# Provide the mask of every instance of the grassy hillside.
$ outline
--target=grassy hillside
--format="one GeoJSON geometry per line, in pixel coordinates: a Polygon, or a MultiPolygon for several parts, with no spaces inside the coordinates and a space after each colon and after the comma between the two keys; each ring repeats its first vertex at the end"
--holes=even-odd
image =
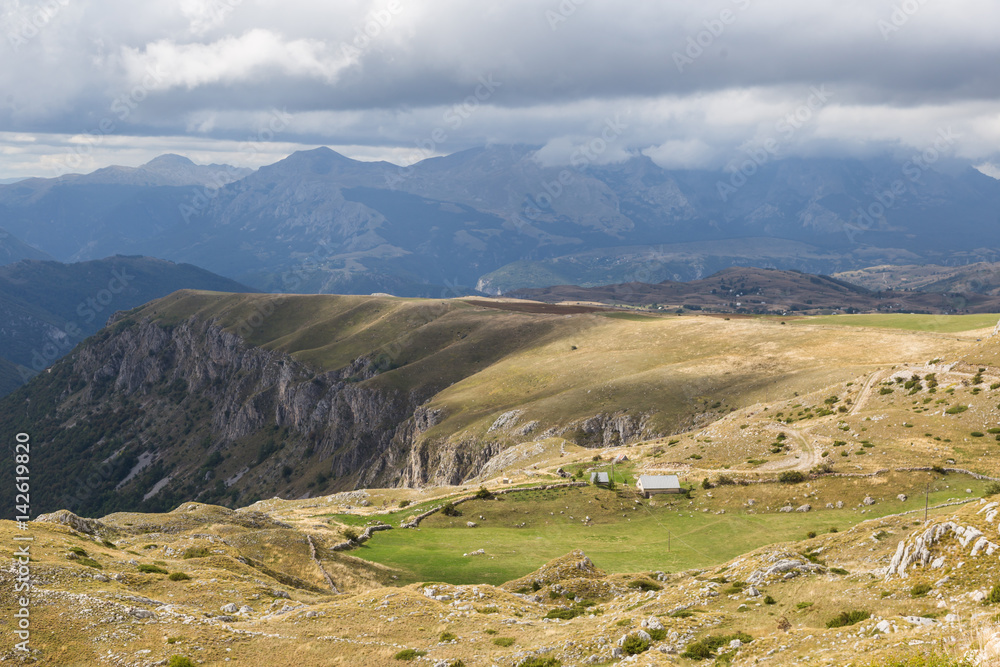
{"type": "MultiPolygon", "coordinates": [[[[465,665],[617,664],[619,641],[637,651],[639,663],[691,667],[697,664],[968,667],[998,658],[987,643],[997,643],[997,505],[1000,501],[1000,342],[970,318],[884,319],[843,326],[840,318],[802,319],[640,316],[555,307],[528,313],[518,304],[355,297],[241,295],[185,291],[137,309],[0,405],[5,426],[32,432],[32,501],[51,488],[76,488],[88,460],[109,460],[118,476],[146,450],[168,456],[135,476],[146,484],[196,471],[167,498],[176,499],[245,472],[223,495],[238,505],[253,494],[263,499],[237,511],[185,500],[158,514],[124,510],[91,522],[64,514],[31,523],[33,575],[47,583],[32,601],[32,641],[39,663],[61,665],[159,663],[177,654],[205,664],[398,665],[410,658],[465,665]],[[239,441],[202,443],[213,422],[200,380],[235,359],[243,363],[213,398],[242,393],[252,371],[308,386],[323,382],[335,392],[382,389],[420,395],[424,420],[408,455],[418,459],[434,448],[456,458],[469,452],[454,443],[501,444],[463,484],[361,489],[331,494],[313,476],[330,466],[287,421],[239,441]],[[170,357],[193,356],[187,389],[159,380],[121,398],[110,383],[89,394],[74,370],[90,354],[136,347],[121,381],[148,376],[170,357]],[[691,496],[639,497],[633,483],[640,474],[677,473],[691,496]],[[942,533],[902,576],[887,571],[895,554],[917,552],[915,541],[936,525],[942,533]],[[589,478],[589,472],[613,470],[617,488],[541,487],[589,478]],[[191,323],[193,315],[263,346],[246,349],[227,336],[210,337],[191,323]],[[157,448],[144,450],[117,428],[128,421],[157,448]],[[632,416],[641,417],[669,435],[629,430],[632,416]],[[114,625],[116,633],[94,633],[94,623],[114,625]],[[472,499],[482,484],[496,496],[472,499]],[[596,433],[614,449],[594,448],[596,433]]],[[[18,527],[2,520],[0,557],[12,558],[18,527]]],[[[297,402],[269,404],[258,398],[245,406],[292,413],[297,402]]],[[[120,493],[136,506],[147,490],[134,484],[120,493]]],[[[12,596],[0,596],[3,613],[15,613],[12,596]]],[[[4,639],[0,659],[14,658],[12,642],[4,639]]],[[[307,393],[309,408],[325,401],[307,393]]]]}
{"type": "MultiPolygon", "coordinates": [[[[879,364],[922,360],[964,349],[972,340],[941,341],[938,337],[906,336],[813,326],[811,318],[797,320],[792,328],[775,318],[735,319],[689,316],[622,317],[617,313],[580,313],[554,306],[542,314],[503,309],[503,301],[486,308],[473,301],[439,301],[352,296],[215,295],[184,292],[152,304],[134,315],[173,324],[193,315],[214,319],[256,345],[286,353],[305,363],[327,371],[344,368],[357,357],[377,357],[387,371],[363,383],[403,388],[434,387],[428,409],[440,409],[444,417],[424,437],[500,437],[488,429],[505,411],[522,410],[517,423],[560,427],[602,413],[649,415],[654,429],[667,434],[694,423],[766,399],[774,386],[805,392],[856,376],[879,364]]],[[[937,315],[940,325],[963,331],[971,320],[937,315]]]]}
{"type": "MultiPolygon", "coordinates": [[[[0,404],[0,420],[38,437],[37,474],[44,480],[79,480],[96,473],[99,487],[74,494],[38,492],[39,512],[66,506],[84,513],[103,513],[126,507],[161,510],[188,499],[238,506],[266,496],[297,497],[372,485],[449,484],[522,471],[539,447],[608,447],[682,434],[663,463],[766,470],[789,465],[772,452],[773,426],[743,416],[791,395],[775,412],[816,417],[831,393],[851,401],[873,376],[901,363],[920,366],[933,359],[955,359],[983,345],[976,330],[948,334],[916,330],[833,326],[821,321],[670,315],[640,316],[575,307],[543,305],[479,300],[422,300],[385,297],[258,295],[182,291],[129,312],[115,326],[100,333],[76,354],[0,404]],[[217,338],[213,326],[240,338],[217,338]],[[708,446],[722,438],[736,446],[708,446]],[[700,436],[698,427],[724,435],[700,436]]],[[[801,433],[788,441],[815,466],[822,446],[831,445],[841,425],[830,417],[815,420],[816,434],[801,433]],[[798,445],[815,436],[821,445],[798,445]]],[[[991,389],[974,398],[985,405],[961,417],[967,431],[982,430],[991,389]]],[[[920,437],[931,463],[944,463],[932,438],[920,437]]],[[[923,402],[894,422],[928,420],[923,402]]],[[[978,461],[981,447],[971,445],[953,456],[960,461],[978,461]]],[[[885,442],[886,456],[906,459],[908,447],[885,442]]],[[[963,329],[965,320],[941,318],[942,326],[963,329]]],[[[920,432],[952,438],[936,424],[920,432]]],[[[862,447],[847,460],[867,466],[862,447]]]]}

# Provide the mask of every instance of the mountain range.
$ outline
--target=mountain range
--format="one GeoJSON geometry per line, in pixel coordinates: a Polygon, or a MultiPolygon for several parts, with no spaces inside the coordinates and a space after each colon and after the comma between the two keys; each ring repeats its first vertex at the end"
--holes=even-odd
{"type": "Polygon", "coordinates": [[[253,291],[252,289],[194,266],[150,258],[117,256],[104,259],[70,264],[38,260],[23,260],[0,268],[0,396],[8,393],[67,353],[76,345],[102,328],[115,311],[130,309],[183,288],[223,291],[253,291]]]}
{"type": "Polygon", "coordinates": [[[942,163],[932,166],[886,157],[866,159],[787,159],[759,165],[751,176],[720,171],[667,170],[641,155],[613,164],[546,165],[534,146],[495,145],[422,161],[410,166],[352,160],[326,148],[302,151],[250,173],[223,165],[200,167],[178,156],[165,156],[137,169],[111,167],[90,174],[27,180],[0,187],[0,221],[12,234],[61,261],[91,259],[118,253],[151,255],[195,264],[266,291],[450,296],[565,284],[589,286],[635,281],[692,280],[735,265],[829,273],[882,264],[964,264],[995,259],[1000,245],[1000,182],[968,166],[942,163]]]}

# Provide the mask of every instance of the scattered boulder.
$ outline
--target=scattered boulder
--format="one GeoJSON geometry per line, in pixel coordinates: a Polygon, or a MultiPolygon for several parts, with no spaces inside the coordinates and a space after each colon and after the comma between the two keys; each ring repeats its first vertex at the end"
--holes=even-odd
{"type": "Polygon", "coordinates": [[[795,509],[797,510],[794,511],[801,513],[803,513],[811,511],[811,505],[807,504],[805,504],[795,509]]]}
{"type": "Polygon", "coordinates": [[[867,506],[871,506],[875,504],[876,500],[870,496],[866,496],[863,501],[863,505],[867,506]]]}
{"type": "Polygon", "coordinates": [[[792,512],[794,508],[790,505],[786,505],[786,506],[780,508],[778,511],[782,513],[790,513],[792,512]]]}
{"type": "Polygon", "coordinates": [[[897,499],[901,502],[905,502],[908,498],[907,494],[902,493],[897,496],[897,499]]]}
{"type": "Polygon", "coordinates": [[[468,521],[467,523],[467,527],[472,528],[478,527],[477,526],[478,524],[477,523],[472,521],[468,521]]]}
{"type": "Polygon", "coordinates": [[[656,631],[665,629],[660,620],[655,616],[651,616],[647,619],[644,619],[641,623],[642,628],[656,631]]]}
{"type": "Polygon", "coordinates": [[[221,611],[228,614],[235,613],[238,611],[238,606],[234,603],[228,603],[220,608],[220,612],[221,611]]]}

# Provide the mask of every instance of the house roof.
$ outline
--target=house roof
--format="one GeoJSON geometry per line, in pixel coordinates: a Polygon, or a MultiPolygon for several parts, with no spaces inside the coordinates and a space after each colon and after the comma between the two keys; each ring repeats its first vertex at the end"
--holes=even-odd
{"type": "Polygon", "coordinates": [[[610,480],[609,474],[606,472],[596,472],[591,474],[591,482],[597,481],[599,483],[608,483],[610,480]]]}
{"type": "Polygon", "coordinates": [[[676,475],[641,475],[638,481],[644,490],[659,489],[676,489],[680,488],[679,480],[676,475]]]}

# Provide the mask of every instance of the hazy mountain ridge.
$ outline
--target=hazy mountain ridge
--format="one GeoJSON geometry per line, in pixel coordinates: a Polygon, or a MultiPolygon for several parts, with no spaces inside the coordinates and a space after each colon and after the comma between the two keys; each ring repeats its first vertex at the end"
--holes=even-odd
{"type": "MultiPolygon", "coordinates": [[[[252,289],[194,266],[149,258],[119,256],[74,264],[64,264],[53,261],[23,261],[0,267],[0,317],[4,323],[0,330],[0,357],[18,368],[18,383],[22,383],[32,374],[41,371],[84,339],[100,330],[115,311],[132,308],[180,289],[200,289],[222,291],[252,291],[252,289]]],[[[14,389],[6,382],[0,396],[14,389]]]]}
{"type": "MultiPolygon", "coordinates": [[[[211,192],[192,185],[152,185],[153,180],[130,180],[112,169],[58,183],[33,180],[0,187],[0,209],[11,231],[60,259],[124,252],[140,252],[190,262],[268,290],[361,293],[376,291],[437,296],[542,286],[538,281],[571,265],[571,283],[590,285],[641,279],[651,281],[697,278],[734,264],[830,273],[880,264],[967,263],[993,257],[1000,245],[996,214],[1000,203],[1000,182],[971,168],[948,165],[911,174],[903,163],[889,159],[788,159],[765,164],[739,188],[719,189],[735,177],[723,172],[663,170],[644,155],[606,165],[542,166],[532,146],[498,146],[469,150],[402,168],[385,162],[357,162],[325,148],[299,152],[211,192]],[[759,242],[751,249],[741,248],[740,239],[767,239],[775,248],[759,242]],[[887,200],[884,193],[896,186],[899,193],[887,200]],[[788,249],[795,243],[806,255],[788,249]]],[[[184,158],[166,156],[150,163],[161,177],[184,158]]]]}
{"type": "Polygon", "coordinates": [[[50,260],[51,257],[44,253],[16,238],[4,229],[0,228],[0,266],[17,262],[24,259],[39,260],[50,260]]]}
{"type": "Polygon", "coordinates": [[[568,285],[510,291],[506,296],[555,303],[566,301],[579,301],[666,308],[684,307],[722,312],[786,314],[794,312],[815,313],[819,311],[864,312],[963,313],[1000,313],[1000,298],[994,295],[973,292],[873,289],[852,283],[849,278],[853,273],[838,274],[844,278],[811,275],[793,271],[732,267],[707,277],[686,282],[665,281],[655,284],[636,282],[590,287],[568,285]]]}

